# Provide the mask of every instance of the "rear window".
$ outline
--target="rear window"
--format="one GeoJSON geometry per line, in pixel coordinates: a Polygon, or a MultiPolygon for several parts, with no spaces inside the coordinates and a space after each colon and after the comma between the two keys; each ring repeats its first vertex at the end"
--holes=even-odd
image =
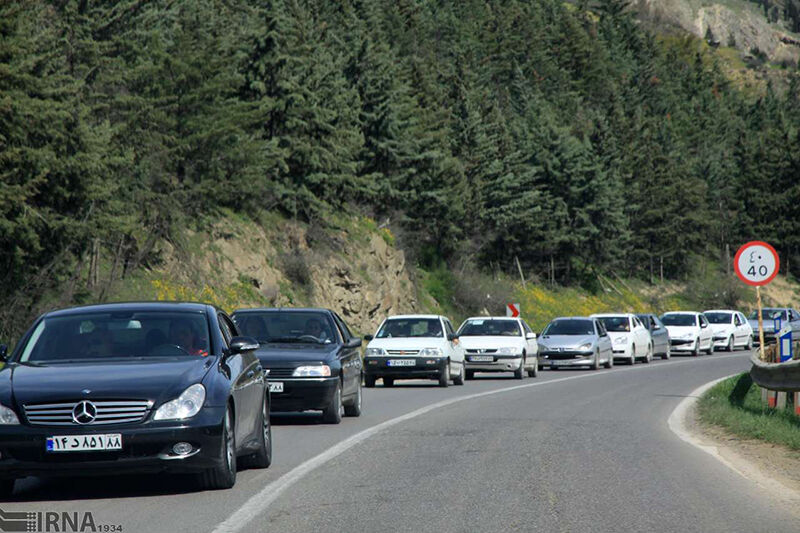
{"type": "Polygon", "coordinates": [[[20,362],[49,362],[128,358],[203,356],[209,355],[209,330],[205,315],[201,313],[173,312],[133,312],[92,313],[44,318],[37,326],[21,352],[20,362]]]}
{"type": "Polygon", "coordinates": [[[593,323],[591,320],[585,319],[564,319],[551,322],[545,329],[542,334],[543,336],[552,335],[594,335],[595,333],[593,323]]]}
{"type": "Polygon", "coordinates": [[[514,320],[471,319],[461,326],[459,332],[459,336],[522,336],[518,322],[514,320]]]}

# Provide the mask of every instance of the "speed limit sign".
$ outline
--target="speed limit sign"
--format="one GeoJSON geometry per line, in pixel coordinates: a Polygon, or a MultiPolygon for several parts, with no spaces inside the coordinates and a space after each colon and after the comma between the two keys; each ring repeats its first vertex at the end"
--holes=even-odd
{"type": "Polygon", "coordinates": [[[745,283],[752,286],[762,286],[771,282],[776,276],[779,270],[780,263],[778,255],[776,251],[772,246],[765,242],[759,241],[752,241],[742,246],[738,251],[734,260],[734,266],[736,273],[741,280],[745,283]]]}

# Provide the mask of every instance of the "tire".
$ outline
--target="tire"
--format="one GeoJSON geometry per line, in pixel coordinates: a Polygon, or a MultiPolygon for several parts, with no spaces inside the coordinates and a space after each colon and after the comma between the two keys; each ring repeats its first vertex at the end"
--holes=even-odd
{"type": "Polygon", "coordinates": [[[696,339],[696,349],[691,352],[691,354],[693,357],[697,357],[699,356],[701,352],[700,347],[700,343],[699,339],[700,338],[696,339]]]}
{"type": "Polygon", "coordinates": [[[726,351],[729,352],[733,352],[735,348],[734,343],[734,338],[732,335],[729,339],[728,346],[727,344],[726,351]]]}
{"type": "Polygon", "coordinates": [[[599,370],[600,366],[599,361],[599,352],[596,352],[594,356],[592,364],[590,365],[590,369],[593,370],[599,370]]]}
{"type": "Polygon", "coordinates": [[[342,392],[341,381],[338,381],[332,398],[329,404],[323,411],[322,418],[324,423],[333,424],[338,424],[341,422],[344,409],[342,398],[342,392]]]}
{"type": "Polygon", "coordinates": [[[475,375],[475,371],[473,370],[466,370],[466,380],[473,380],[475,375]]]}
{"type": "Polygon", "coordinates": [[[258,451],[247,457],[245,463],[247,467],[261,469],[269,467],[272,461],[272,450],[271,427],[267,398],[265,397],[263,403],[261,415],[259,421],[261,428],[261,434],[259,438],[259,447],[258,451]]]}
{"type": "Polygon", "coordinates": [[[236,457],[235,434],[233,430],[233,414],[229,405],[226,412],[222,428],[222,441],[220,449],[220,465],[211,468],[200,474],[200,483],[203,488],[210,490],[228,489],[234,486],[237,472],[236,467],[236,457]]]}
{"type": "Polygon", "coordinates": [[[604,362],[604,367],[607,369],[612,369],[614,365],[614,362],[613,353],[609,355],[608,359],[605,364],[604,362]]]}
{"type": "Polygon", "coordinates": [[[393,387],[394,385],[394,378],[386,377],[384,377],[383,380],[384,387],[393,387]]]}
{"type": "Polygon", "coordinates": [[[16,479],[12,478],[5,478],[0,480],[0,498],[8,498],[12,496],[16,479]]]}
{"type": "Polygon", "coordinates": [[[519,380],[524,379],[526,373],[525,370],[525,357],[521,358],[521,359],[519,367],[514,372],[514,379],[518,379],[519,380]]]}
{"type": "Polygon", "coordinates": [[[538,377],[538,373],[540,368],[541,368],[539,364],[538,363],[538,358],[537,356],[537,361],[532,370],[528,370],[528,376],[532,378],[534,378],[538,377]]]}
{"type": "Polygon", "coordinates": [[[752,335],[751,335],[748,340],[748,342],[746,346],[746,350],[751,351],[753,350],[753,340],[752,335]]]}
{"type": "Polygon", "coordinates": [[[648,346],[648,350],[645,357],[643,361],[645,364],[649,364],[652,360],[653,356],[653,348],[652,344],[648,346]]]}
{"type": "Polygon", "coordinates": [[[375,388],[376,378],[377,377],[369,375],[365,375],[364,382],[365,380],[365,386],[368,388],[375,388]]]}
{"type": "Polygon", "coordinates": [[[669,360],[671,357],[671,347],[672,346],[668,345],[665,352],[662,355],[662,359],[665,360],[669,360]]]}
{"type": "Polygon", "coordinates": [[[451,371],[450,366],[450,362],[448,361],[445,367],[438,378],[438,382],[439,386],[445,388],[449,386],[450,375],[451,371]]]}
{"type": "Polygon", "coordinates": [[[455,378],[453,380],[454,385],[460,386],[464,385],[465,379],[465,363],[463,363],[462,362],[460,371],[458,376],[455,378]]]}
{"type": "Polygon", "coordinates": [[[344,415],[348,417],[359,417],[361,413],[362,409],[362,389],[360,380],[359,379],[356,395],[351,404],[344,406],[344,415]]]}
{"type": "Polygon", "coordinates": [[[715,352],[714,345],[713,339],[712,339],[709,344],[709,348],[707,348],[706,353],[707,355],[711,355],[715,352]]]}

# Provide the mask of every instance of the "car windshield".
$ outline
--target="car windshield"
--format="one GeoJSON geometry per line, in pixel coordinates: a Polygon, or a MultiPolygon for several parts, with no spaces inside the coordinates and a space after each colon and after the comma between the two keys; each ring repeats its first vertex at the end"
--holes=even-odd
{"type": "Polygon", "coordinates": [[[725,312],[706,312],[704,314],[710,323],[715,324],[731,324],[733,319],[733,314],[725,312]]]}
{"type": "Polygon", "coordinates": [[[696,319],[695,315],[689,314],[665,314],[661,319],[664,325],[669,326],[684,326],[688,327],[697,325],[696,319]]]}
{"type": "Polygon", "coordinates": [[[563,320],[556,320],[550,323],[542,333],[543,336],[560,335],[574,336],[577,335],[594,335],[594,329],[592,320],[578,319],[565,319],[563,320]]]}
{"type": "MultiPolygon", "coordinates": [[[[772,319],[779,318],[783,321],[787,320],[787,310],[768,308],[764,308],[762,311],[762,319],[772,319]]],[[[758,312],[757,310],[750,313],[749,319],[754,320],[758,320],[758,312]]]]}
{"type": "Polygon", "coordinates": [[[320,311],[275,311],[242,312],[234,314],[233,319],[243,335],[254,337],[261,343],[289,343],[330,344],[335,342],[334,327],[328,314],[320,311]]]}
{"type": "Polygon", "coordinates": [[[518,337],[522,335],[519,325],[515,320],[474,319],[473,319],[466,321],[461,327],[459,331],[459,336],[514,336],[518,337]]]}
{"type": "Polygon", "coordinates": [[[396,318],[386,320],[377,333],[376,338],[431,337],[443,337],[443,331],[439,319],[435,318],[396,318]]]}
{"type": "Polygon", "coordinates": [[[45,318],[38,323],[21,352],[19,362],[63,362],[87,360],[130,358],[209,356],[209,330],[206,316],[202,313],[180,312],[120,311],[121,312],[75,314],[45,318]]]}
{"type": "Polygon", "coordinates": [[[603,323],[607,331],[612,332],[630,332],[630,322],[628,317],[624,316],[615,316],[613,317],[597,317],[603,323]]]}

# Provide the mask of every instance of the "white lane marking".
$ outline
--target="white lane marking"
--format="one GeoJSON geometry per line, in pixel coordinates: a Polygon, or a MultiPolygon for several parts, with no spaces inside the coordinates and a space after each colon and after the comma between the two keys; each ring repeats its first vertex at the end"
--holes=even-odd
{"type": "Polygon", "coordinates": [[[673,367],[684,364],[692,364],[704,361],[715,361],[736,357],[743,357],[743,352],[710,358],[694,359],[667,364],[645,365],[622,368],[612,372],[600,372],[571,376],[466,395],[440,401],[400,416],[385,421],[351,436],[316,456],[302,463],[266,486],[247,501],[227,519],[214,529],[212,533],[233,533],[241,530],[250,522],[265,511],[280,495],[306,475],[327,462],[382,431],[395,425],[420,416],[434,410],[461,402],[494,395],[567,381],[603,376],[615,375],[621,372],[673,367]]]}
{"type": "Polygon", "coordinates": [[[735,473],[767,490],[771,498],[780,499],[790,502],[800,501],[800,493],[763,473],[758,467],[745,459],[740,459],[734,462],[721,455],[717,446],[707,444],[690,430],[686,422],[689,412],[706,392],[719,383],[741,373],[737,373],[720,378],[705,384],[697,388],[681,401],[668,418],[668,425],[671,431],[677,435],[680,439],[710,455],[735,473]]]}

